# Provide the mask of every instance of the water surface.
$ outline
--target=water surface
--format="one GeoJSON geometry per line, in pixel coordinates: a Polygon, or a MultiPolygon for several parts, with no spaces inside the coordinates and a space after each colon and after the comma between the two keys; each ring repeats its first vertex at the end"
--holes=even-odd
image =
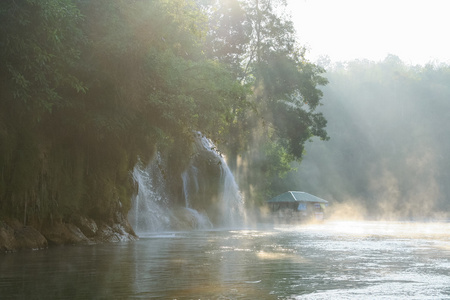
{"type": "Polygon", "coordinates": [[[12,253],[0,256],[0,299],[7,299],[263,299],[450,299],[450,223],[329,222],[324,224],[295,226],[280,226],[271,228],[244,230],[219,230],[159,233],[144,235],[139,241],[101,245],[57,247],[39,251],[12,253]]]}

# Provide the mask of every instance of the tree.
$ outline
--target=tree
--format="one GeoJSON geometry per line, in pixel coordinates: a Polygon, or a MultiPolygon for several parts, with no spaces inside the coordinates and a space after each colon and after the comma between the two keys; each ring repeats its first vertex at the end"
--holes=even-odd
{"type": "Polygon", "coordinates": [[[117,210],[128,211],[135,188],[130,172],[140,157],[144,162],[150,159],[157,148],[170,157],[175,167],[174,174],[189,161],[193,131],[201,130],[216,138],[220,137],[228,121],[235,99],[245,95],[245,90],[235,78],[230,70],[218,62],[208,58],[202,53],[205,34],[205,19],[199,7],[192,1],[149,1],[21,0],[0,3],[1,35],[2,53],[0,115],[0,213],[36,222],[68,218],[78,212],[96,219],[111,220],[117,210]]]}
{"type": "MultiPolygon", "coordinates": [[[[79,60],[82,47],[86,44],[86,39],[79,27],[84,18],[78,8],[69,0],[21,0],[17,1],[3,1],[0,5],[0,42],[1,46],[0,77],[1,86],[0,103],[0,167],[2,175],[0,182],[0,205],[2,212],[21,216],[26,222],[28,214],[32,215],[38,211],[45,211],[53,197],[43,193],[44,179],[47,167],[44,162],[46,151],[50,145],[41,131],[46,121],[52,117],[52,113],[57,109],[70,106],[69,98],[86,92],[86,86],[76,75],[76,65],[79,60]]],[[[49,134],[54,134],[53,128],[49,134]]]]}
{"type": "Polygon", "coordinates": [[[1,54],[2,60],[1,76],[2,81],[11,93],[3,97],[2,101],[18,101],[23,103],[25,109],[35,111],[34,119],[39,120],[46,112],[50,112],[54,106],[62,106],[67,104],[63,98],[63,94],[69,89],[78,92],[86,92],[86,86],[74,75],[74,66],[79,58],[82,46],[86,43],[85,37],[79,28],[83,18],[77,7],[69,0],[46,0],[42,1],[26,0],[1,2],[0,13],[2,25],[0,31],[2,46],[1,54]]]}
{"type": "Polygon", "coordinates": [[[241,174],[240,178],[246,177],[246,184],[257,186],[256,190],[264,192],[259,196],[260,200],[277,191],[271,191],[271,176],[275,173],[279,175],[285,174],[290,167],[285,160],[302,160],[304,143],[313,136],[317,136],[324,140],[328,139],[325,129],[326,121],[322,114],[314,111],[320,104],[322,93],[317,86],[326,84],[327,80],[320,75],[325,70],[305,60],[305,50],[297,45],[293,23],[286,17],[278,13],[286,5],[285,1],[265,0],[247,0],[245,1],[219,1],[219,7],[211,19],[210,45],[217,45],[210,54],[222,61],[229,61],[232,56],[233,66],[240,66],[239,79],[251,88],[252,94],[247,100],[247,104],[242,111],[234,115],[235,119],[230,124],[226,141],[230,155],[231,167],[238,171],[236,156],[241,153],[249,167],[245,175],[241,174]],[[280,150],[284,158],[280,160],[275,158],[268,149],[274,149],[274,147],[280,150]],[[233,46],[238,41],[248,42],[245,46],[233,46]],[[226,44],[230,40],[231,46],[227,48],[218,46],[226,44]],[[276,172],[265,172],[272,167],[276,172]]]}

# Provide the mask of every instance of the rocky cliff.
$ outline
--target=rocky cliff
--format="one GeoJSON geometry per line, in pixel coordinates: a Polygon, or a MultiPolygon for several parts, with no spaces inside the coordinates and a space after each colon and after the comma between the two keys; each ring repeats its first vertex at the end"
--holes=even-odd
{"type": "Polygon", "coordinates": [[[34,226],[28,225],[26,226],[16,219],[10,219],[0,220],[0,252],[9,252],[21,250],[32,250],[43,249],[53,245],[89,244],[110,242],[129,241],[137,240],[137,236],[122,213],[117,212],[112,220],[102,221],[98,221],[82,216],[73,216],[69,222],[58,221],[34,226]]]}

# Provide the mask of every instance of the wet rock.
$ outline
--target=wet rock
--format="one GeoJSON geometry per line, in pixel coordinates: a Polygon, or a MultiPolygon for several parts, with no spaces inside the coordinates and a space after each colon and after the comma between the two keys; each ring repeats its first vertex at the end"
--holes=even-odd
{"type": "Polygon", "coordinates": [[[100,224],[98,231],[97,230],[96,240],[98,240],[102,242],[119,242],[120,240],[121,239],[117,237],[114,231],[111,227],[106,224],[100,224]]]}
{"type": "Polygon", "coordinates": [[[209,229],[213,227],[206,213],[200,213],[195,210],[183,207],[174,208],[172,212],[171,221],[172,230],[183,230],[204,229],[209,229]]]}
{"type": "Polygon", "coordinates": [[[47,248],[48,242],[44,236],[37,230],[30,226],[26,226],[21,229],[15,231],[15,237],[18,249],[42,249],[47,248]]]}
{"type": "Polygon", "coordinates": [[[138,237],[137,236],[134,231],[128,220],[124,215],[124,214],[120,212],[116,212],[115,216],[114,221],[115,226],[119,228],[120,226],[120,231],[123,231],[125,236],[126,235],[129,236],[130,240],[134,240],[138,237]]]}
{"type": "Polygon", "coordinates": [[[0,250],[3,252],[12,251],[16,249],[14,233],[14,229],[7,224],[3,222],[0,222],[0,250]]]}
{"type": "Polygon", "coordinates": [[[79,217],[75,218],[74,223],[81,231],[85,236],[89,238],[93,238],[96,234],[98,230],[98,228],[97,223],[93,220],[87,217],[81,216],[77,216],[79,217]]]}
{"type": "Polygon", "coordinates": [[[34,228],[30,226],[24,226],[16,220],[13,220],[7,223],[3,221],[0,221],[0,252],[6,252],[15,251],[25,249],[42,249],[47,247],[48,243],[45,237],[38,231],[34,228]]]}
{"type": "Polygon", "coordinates": [[[49,244],[59,245],[72,244],[89,243],[91,242],[81,231],[78,227],[72,224],[56,223],[51,226],[45,227],[42,232],[48,241],[49,244]]]}
{"type": "Polygon", "coordinates": [[[133,233],[128,232],[122,224],[115,224],[112,226],[110,226],[104,223],[102,223],[99,227],[95,239],[101,242],[111,242],[132,241],[137,240],[137,236],[133,233]]]}
{"type": "Polygon", "coordinates": [[[39,225],[40,232],[31,226],[25,226],[15,219],[0,220],[0,252],[7,252],[25,249],[40,249],[48,247],[50,245],[63,245],[86,244],[108,242],[131,241],[137,240],[138,238],[128,221],[121,212],[117,212],[112,219],[105,221],[96,221],[85,216],[75,215],[65,222],[60,221],[42,224],[39,225]]]}

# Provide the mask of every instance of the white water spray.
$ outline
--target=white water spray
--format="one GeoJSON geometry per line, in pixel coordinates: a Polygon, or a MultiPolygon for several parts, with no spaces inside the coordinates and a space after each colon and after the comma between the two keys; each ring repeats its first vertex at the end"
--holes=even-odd
{"type": "Polygon", "coordinates": [[[209,229],[213,227],[213,226],[207,215],[205,213],[201,213],[191,207],[190,203],[190,199],[191,195],[197,194],[199,190],[198,175],[198,169],[191,164],[186,171],[185,170],[182,174],[183,188],[183,192],[185,200],[185,208],[191,215],[194,219],[194,223],[197,229],[209,229]]]}
{"type": "MultiPolygon", "coordinates": [[[[194,209],[191,204],[199,194],[206,183],[200,182],[200,171],[193,163],[182,173],[181,178],[183,184],[184,208],[170,201],[165,177],[163,173],[166,167],[159,153],[151,163],[145,167],[140,163],[136,165],[133,171],[133,176],[138,186],[138,194],[134,197],[128,217],[131,224],[138,235],[169,230],[202,229],[209,229],[213,226],[206,212],[208,207],[200,208],[200,212],[194,209]]],[[[220,186],[218,198],[219,210],[218,226],[229,227],[239,227],[243,225],[245,220],[244,207],[244,202],[234,178],[224,159],[210,140],[198,133],[198,141],[202,148],[211,154],[220,169],[220,186]]]]}
{"type": "Polygon", "coordinates": [[[218,150],[211,140],[200,134],[198,134],[201,140],[202,145],[205,149],[213,154],[219,161],[221,173],[222,187],[220,193],[220,207],[222,215],[222,220],[221,225],[227,227],[240,227],[244,225],[245,221],[245,216],[244,201],[234,177],[223,156],[218,150]]]}
{"type": "Polygon", "coordinates": [[[199,190],[198,175],[198,168],[197,168],[191,164],[188,168],[187,170],[182,173],[183,189],[185,200],[185,204],[187,208],[190,208],[190,203],[189,199],[190,195],[197,194],[199,190]]]}
{"type": "Polygon", "coordinates": [[[138,193],[134,198],[132,202],[132,207],[128,215],[129,221],[135,231],[138,235],[143,233],[163,231],[170,229],[170,212],[168,208],[168,197],[167,197],[165,181],[161,169],[162,160],[158,152],[154,160],[145,168],[140,162],[135,166],[133,172],[133,177],[138,186],[138,193]]]}

